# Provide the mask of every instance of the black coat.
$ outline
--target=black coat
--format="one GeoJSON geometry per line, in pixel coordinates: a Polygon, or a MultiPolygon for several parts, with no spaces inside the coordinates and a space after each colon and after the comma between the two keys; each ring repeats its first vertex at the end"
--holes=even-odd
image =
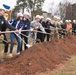
{"type": "Polygon", "coordinates": [[[72,26],[74,31],[75,29],[76,31],[76,24],[73,23],[72,26]]]}
{"type": "Polygon", "coordinates": [[[48,33],[50,33],[51,32],[50,27],[50,26],[55,27],[54,25],[50,23],[48,25],[48,20],[46,23],[46,27],[45,31],[48,33]]]}
{"type": "MultiPolygon", "coordinates": [[[[29,30],[30,28],[30,20],[26,19],[28,20],[23,20],[24,25],[22,29],[23,30],[29,30]]],[[[24,34],[29,35],[29,31],[25,32],[21,32],[24,34]]]]}
{"type": "Polygon", "coordinates": [[[11,30],[16,30],[16,28],[15,28],[8,23],[3,16],[0,16],[0,31],[6,31],[7,27],[8,28],[11,30]]]}

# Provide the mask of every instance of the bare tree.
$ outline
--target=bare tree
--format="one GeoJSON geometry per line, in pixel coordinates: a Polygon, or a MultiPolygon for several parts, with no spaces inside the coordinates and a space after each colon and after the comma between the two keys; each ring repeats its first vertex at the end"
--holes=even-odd
{"type": "Polygon", "coordinates": [[[49,13],[53,13],[54,11],[55,2],[49,3],[49,6],[50,4],[48,11],[49,13]]]}
{"type": "Polygon", "coordinates": [[[66,15],[66,9],[69,4],[70,6],[70,2],[68,0],[64,0],[58,4],[57,7],[56,12],[55,10],[55,15],[59,15],[61,19],[65,19],[66,15]]]}
{"type": "Polygon", "coordinates": [[[17,12],[18,11],[22,10],[22,13],[24,13],[24,9],[26,8],[28,12],[30,8],[31,11],[33,16],[34,15],[35,15],[39,13],[40,15],[42,12],[42,4],[43,4],[45,0],[17,0],[17,4],[15,5],[17,5],[13,11],[14,13],[13,14],[17,12]],[[17,9],[17,10],[16,11],[16,9],[17,9]]]}

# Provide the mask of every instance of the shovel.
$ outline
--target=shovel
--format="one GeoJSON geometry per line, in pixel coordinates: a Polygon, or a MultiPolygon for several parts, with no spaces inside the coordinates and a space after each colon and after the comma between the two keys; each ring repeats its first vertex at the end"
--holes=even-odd
{"type": "Polygon", "coordinates": [[[29,48],[31,47],[31,45],[29,44],[26,44],[26,42],[22,39],[20,38],[22,37],[18,36],[18,34],[15,33],[16,35],[17,36],[23,41],[24,45],[25,43],[28,49],[29,48]]]}

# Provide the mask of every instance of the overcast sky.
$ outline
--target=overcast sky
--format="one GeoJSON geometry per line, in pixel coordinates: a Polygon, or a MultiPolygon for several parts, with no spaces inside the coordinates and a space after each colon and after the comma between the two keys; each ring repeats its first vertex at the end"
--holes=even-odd
{"type": "MultiPolygon", "coordinates": [[[[6,4],[12,7],[13,8],[15,4],[16,6],[16,0],[1,0],[0,3],[0,7],[2,4],[6,4]]],[[[60,0],[45,0],[45,1],[44,5],[47,6],[49,2],[53,2],[53,1],[57,4],[60,0]]]]}
{"type": "Polygon", "coordinates": [[[48,11],[49,10],[49,6],[50,8],[52,3],[55,5],[56,5],[62,0],[45,0],[43,7],[44,12],[45,11],[48,11]]]}
{"type": "Polygon", "coordinates": [[[16,6],[16,0],[0,0],[0,6],[1,8],[3,4],[7,4],[7,5],[11,6],[11,9],[14,8],[15,4],[16,6]]]}
{"type": "MultiPolygon", "coordinates": [[[[43,8],[43,10],[48,11],[48,7],[49,8],[51,3],[54,2],[55,4],[55,5],[59,3],[59,2],[63,0],[45,0],[43,8]]],[[[0,6],[1,8],[2,4],[6,4],[12,7],[11,8],[11,9],[14,8],[15,4],[16,6],[16,0],[0,0],[0,6]]],[[[69,0],[72,2],[76,1],[76,0],[69,0]]]]}

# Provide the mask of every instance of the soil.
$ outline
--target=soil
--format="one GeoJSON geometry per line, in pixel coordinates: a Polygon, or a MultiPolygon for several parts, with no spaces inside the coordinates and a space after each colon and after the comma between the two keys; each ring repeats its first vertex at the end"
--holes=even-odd
{"type": "Polygon", "coordinates": [[[5,61],[0,64],[0,75],[36,75],[36,73],[45,72],[51,70],[56,69],[58,65],[63,64],[71,58],[71,56],[76,54],[76,36],[72,35],[71,35],[69,36],[68,36],[62,39],[55,39],[49,42],[45,42],[36,44],[32,47],[22,52],[21,55],[17,56],[14,57],[10,59],[6,59],[5,61]]]}

